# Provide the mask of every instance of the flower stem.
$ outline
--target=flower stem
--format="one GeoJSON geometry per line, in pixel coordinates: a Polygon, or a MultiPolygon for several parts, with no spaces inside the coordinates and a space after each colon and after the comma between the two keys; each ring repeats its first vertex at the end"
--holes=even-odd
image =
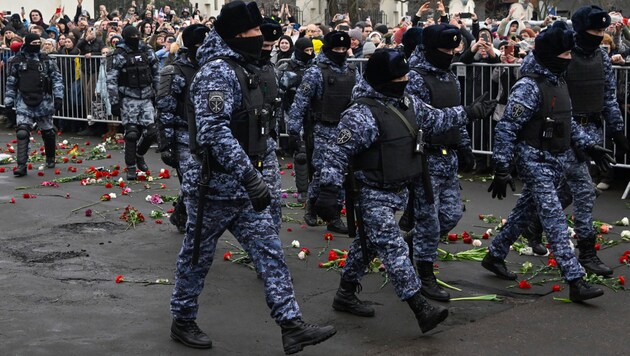
{"type": "Polygon", "coordinates": [[[463,290],[456,287],[455,287],[444,282],[439,279],[436,278],[436,280],[437,284],[443,286],[443,287],[458,291],[462,291],[463,290]]]}

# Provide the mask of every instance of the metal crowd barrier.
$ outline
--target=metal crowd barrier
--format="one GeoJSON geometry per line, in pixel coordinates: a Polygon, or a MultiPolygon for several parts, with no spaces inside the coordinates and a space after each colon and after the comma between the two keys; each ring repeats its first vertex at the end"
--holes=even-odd
{"type": "MultiPolygon", "coordinates": [[[[53,118],[67,120],[79,120],[91,122],[119,122],[119,119],[107,114],[108,101],[105,78],[106,64],[103,56],[93,56],[89,58],[79,55],[68,55],[54,54],[50,56],[56,59],[61,72],[64,84],[65,95],[62,110],[53,118]]],[[[464,105],[471,103],[474,99],[487,92],[490,98],[497,98],[499,94],[509,90],[518,78],[518,64],[494,64],[476,63],[468,65],[461,63],[453,63],[452,68],[460,83],[462,101],[464,105]]],[[[492,151],[492,140],[494,127],[500,116],[497,111],[497,117],[472,124],[469,128],[474,153],[490,155],[492,151]]],[[[616,85],[616,95],[626,126],[626,135],[630,132],[628,128],[630,112],[630,92],[628,91],[630,78],[630,67],[613,66],[616,85]]],[[[0,71],[0,94],[2,98],[0,107],[5,107],[3,105],[8,67],[8,60],[13,54],[8,49],[0,50],[0,60],[4,61],[4,65],[0,71]]],[[[349,59],[348,61],[356,66],[361,74],[368,59],[349,59]]],[[[618,159],[617,167],[630,168],[630,158],[626,154],[622,159],[618,159]]],[[[604,130],[606,147],[611,149],[616,150],[612,142],[606,135],[606,127],[604,130]]],[[[281,137],[287,136],[283,133],[281,137]]]]}

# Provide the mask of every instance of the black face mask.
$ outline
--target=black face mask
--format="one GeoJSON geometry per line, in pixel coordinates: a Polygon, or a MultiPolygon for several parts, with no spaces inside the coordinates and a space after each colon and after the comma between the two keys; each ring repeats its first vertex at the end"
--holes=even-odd
{"type": "Polygon", "coordinates": [[[324,52],[327,58],[331,60],[334,63],[340,66],[343,65],[346,60],[346,52],[341,53],[330,50],[328,50],[324,52]]]}
{"type": "Polygon", "coordinates": [[[451,54],[445,53],[441,51],[436,48],[430,48],[425,51],[425,57],[429,63],[437,68],[445,71],[448,70],[453,59],[453,55],[451,54]]]}
{"type": "Polygon", "coordinates": [[[198,66],[198,62],[196,58],[198,48],[200,48],[197,46],[192,46],[191,48],[187,48],[186,56],[190,61],[192,63],[196,66],[198,66]]]}
{"type": "Polygon", "coordinates": [[[394,98],[401,98],[404,94],[408,81],[399,81],[395,82],[392,81],[373,86],[375,87],[373,88],[378,92],[386,96],[394,98]]]}
{"type": "Polygon", "coordinates": [[[41,46],[39,45],[29,44],[25,44],[23,47],[25,52],[30,53],[36,53],[40,52],[41,46]]]}
{"type": "Polygon", "coordinates": [[[260,59],[263,61],[267,61],[271,59],[271,56],[272,50],[263,50],[265,49],[261,50],[261,54],[260,59]]]}
{"type": "Polygon", "coordinates": [[[233,38],[225,40],[229,47],[236,52],[244,57],[248,61],[254,61],[260,59],[264,38],[261,34],[260,36],[248,37],[233,38]]]}
{"type": "Polygon", "coordinates": [[[300,61],[306,63],[307,63],[315,57],[315,55],[316,54],[312,53],[310,55],[300,50],[297,50],[296,48],[295,54],[295,58],[300,61]]]}
{"type": "Polygon", "coordinates": [[[562,58],[556,56],[554,57],[548,58],[542,61],[541,65],[542,64],[554,74],[558,76],[565,72],[571,60],[562,58]]]}
{"type": "Polygon", "coordinates": [[[129,47],[134,50],[138,50],[139,46],[140,39],[137,37],[130,37],[125,39],[124,38],[125,44],[129,47]]]}
{"type": "Polygon", "coordinates": [[[576,42],[579,48],[583,49],[586,53],[591,53],[598,49],[604,36],[599,36],[593,35],[587,32],[582,32],[577,34],[576,38],[576,42]]]}

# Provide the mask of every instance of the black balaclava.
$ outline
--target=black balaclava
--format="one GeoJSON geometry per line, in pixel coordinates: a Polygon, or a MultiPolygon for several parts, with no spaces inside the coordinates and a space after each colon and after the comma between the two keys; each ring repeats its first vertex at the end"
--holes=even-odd
{"type": "Polygon", "coordinates": [[[264,38],[261,34],[260,36],[248,37],[236,37],[224,40],[230,48],[244,57],[248,61],[254,61],[260,58],[264,41],[264,38]]]}
{"type": "Polygon", "coordinates": [[[368,61],[363,75],[365,79],[372,88],[383,95],[393,98],[401,98],[409,81],[393,81],[404,76],[411,70],[402,52],[394,49],[377,49],[371,56],[368,61]]]}
{"type": "Polygon", "coordinates": [[[207,26],[200,24],[195,24],[186,27],[182,33],[182,40],[184,45],[187,49],[187,56],[191,62],[197,65],[196,53],[199,47],[205,39],[207,34],[210,30],[207,26]]]}
{"type": "Polygon", "coordinates": [[[122,32],[122,36],[126,45],[133,50],[138,50],[139,48],[139,44],[141,35],[138,29],[135,27],[131,25],[127,25],[123,30],[122,32]]]}
{"type": "Polygon", "coordinates": [[[344,31],[332,31],[324,36],[324,42],[321,50],[325,55],[326,57],[339,66],[341,66],[345,63],[347,56],[347,52],[337,52],[333,51],[334,48],[341,47],[350,48],[350,37],[348,33],[344,31]]]}
{"type": "Polygon", "coordinates": [[[315,53],[308,54],[303,51],[307,48],[313,48],[313,44],[311,39],[306,37],[302,37],[297,40],[295,44],[295,49],[294,54],[296,59],[302,62],[307,63],[311,61],[315,57],[315,53]]]}
{"type": "Polygon", "coordinates": [[[435,67],[442,70],[448,70],[453,59],[453,54],[449,54],[439,50],[440,49],[454,49],[461,43],[461,34],[460,29],[452,25],[442,24],[435,25],[429,26],[423,29],[423,34],[422,39],[425,51],[425,56],[428,62],[435,67]]]}
{"type": "Polygon", "coordinates": [[[264,36],[244,37],[235,37],[249,30],[260,26],[263,21],[262,17],[256,3],[252,1],[246,4],[242,1],[232,1],[223,6],[219,15],[214,23],[214,27],[217,33],[233,51],[243,56],[249,63],[259,59],[264,40],[264,36]]]}
{"type": "Polygon", "coordinates": [[[23,50],[28,53],[39,53],[41,49],[41,39],[38,34],[30,33],[28,34],[27,34],[24,41],[23,50]],[[33,44],[34,41],[39,41],[39,44],[33,44]]]}
{"type": "Polygon", "coordinates": [[[449,69],[453,59],[453,54],[443,52],[436,48],[430,48],[425,50],[425,56],[428,62],[437,68],[443,70],[447,70],[449,69]]]}

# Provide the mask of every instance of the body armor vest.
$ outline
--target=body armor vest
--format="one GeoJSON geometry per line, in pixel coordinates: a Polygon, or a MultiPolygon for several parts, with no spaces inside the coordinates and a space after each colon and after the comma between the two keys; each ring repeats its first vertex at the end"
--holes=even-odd
{"type": "MultiPolygon", "coordinates": [[[[420,68],[411,68],[417,73],[422,76],[425,84],[428,89],[431,101],[430,105],[438,109],[453,107],[461,105],[461,98],[457,84],[457,79],[452,75],[448,76],[450,80],[446,81],[441,81],[434,75],[420,68]]],[[[460,127],[453,127],[445,132],[437,135],[430,135],[427,140],[427,144],[443,147],[456,147],[461,143],[460,127]]]]}
{"type": "MultiPolygon", "coordinates": [[[[243,67],[233,59],[225,57],[216,57],[215,59],[223,59],[235,72],[240,85],[242,96],[241,106],[231,114],[230,121],[230,128],[233,135],[237,140],[247,155],[254,161],[259,161],[262,156],[266,153],[267,147],[267,139],[269,135],[269,114],[264,108],[263,94],[260,87],[260,82],[258,76],[245,71],[243,67]]],[[[188,117],[191,152],[198,153],[199,148],[196,142],[197,131],[193,104],[189,97],[187,103],[189,112],[188,117]]],[[[212,101],[211,97],[208,102],[212,101]]]]}
{"type": "MultiPolygon", "coordinates": [[[[290,108],[293,103],[297,90],[297,85],[296,87],[288,88],[285,92],[282,102],[282,106],[285,111],[289,111],[290,108]]],[[[297,82],[301,84],[303,77],[304,73],[307,67],[299,65],[295,61],[291,60],[287,66],[287,70],[296,74],[297,76],[297,82]]]]}
{"type": "Polygon", "coordinates": [[[22,95],[22,99],[27,106],[37,106],[42,102],[45,94],[52,94],[52,84],[51,79],[48,75],[49,64],[47,62],[50,58],[44,54],[40,54],[40,59],[39,61],[27,59],[25,55],[21,54],[15,55],[15,60],[19,61],[18,70],[18,89],[22,95]]]}
{"type": "Polygon", "coordinates": [[[518,140],[527,142],[532,147],[554,153],[560,153],[565,151],[570,148],[571,140],[571,101],[566,83],[561,82],[556,86],[552,85],[546,78],[538,76],[530,76],[536,81],[542,100],[542,105],[529,121],[524,125],[518,135],[518,140]]]}
{"type": "Polygon", "coordinates": [[[125,64],[120,73],[119,81],[119,85],[130,88],[143,88],[151,86],[153,83],[153,77],[149,60],[145,52],[136,51],[129,53],[122,49],[118,49],[119,53],[125,57],[125,64]]]}
{"type": "Polygon", "coordinates": [[[340,120],[341,113],[346,109],[351,100],[352,90],[355,84],[355,71],[354,66],[348,66],[348,70],[346,74],[336,73],[326,64],[318,63],[317,66],[321,69],[323,80],[323,94],[321,99],[313,98],[311,106],[315,121],[333,124],[337,124],[340,120]]]}
{"type": "MultiPolygon", "coordinates": [[[[160,73],[160,83],[158,89],[158,98],[162,98],[171,94],[171,90],[172,78],[176,75],[181,75],[185,80],[186,85],[185,86],[177,98],[177,106],[175,112],[185,123],[184,126],[178,125],[185,130],[189,129],[187,124],[189,112],[186,104],[189,99],[189,91],[193,78],[197,71],[197,68],[177,62],[176,62],[171,65],[164,67],[160,73]]],[[[178,126],[177,122],[175,125],[178,126]]]]}
{"type": "Polygon", "coordinates": [[[376,121],[379,131],[379,138],[367,150],[357,155],[354,161],[354,167],[358,170],[362,170],[366,178],[380,184],[397,184],[404,183],[421,175],[422,171],[422,158],[417,148],[418,130],[414,108],[398,108],[370,98],[360,98],[354,102],[367,105],[376,121]]]}
{"type": "Polygon", "coordinates": [[[268,126],[270,130],[270,133],[275,139],[277,126],[276,119],[276,111],[279,110],[280,104],[280,99],[278,96],[278,87],[277,80],[274,68],[272,64],[267,64],[262,67],[257,69],[256,71],[260,79],[260,85],[262,92],[266,111],[269,111],[269,122],[268,126]]]}
{"type": "Polygon", "coordinates": [[[566,78],[573,108],[573,112],[576,116],[594,114],[598,114],[602,112],[604,104],[604,93],[605,83],[603,57],[599,49],[591,56],[586,56],[573,51],[571,61],[567,70],[566,78]]]}

